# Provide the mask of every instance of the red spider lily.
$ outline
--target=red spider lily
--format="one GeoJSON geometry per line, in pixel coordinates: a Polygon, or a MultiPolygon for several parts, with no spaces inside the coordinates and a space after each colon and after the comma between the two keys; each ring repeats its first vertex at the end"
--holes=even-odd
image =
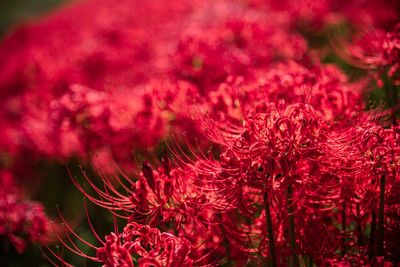
{"type": "MultiPolygon", "coordinates": [[[[101,245],[97,247],[86,241],[77,235],[67,223],[60,213],[63,222],[65,235],[68,239],[64,241],[60,235],[56,233],[63,246],[69,250],[85,258],[105,264],[102,266],[122,266],[126,267],[141,266],[176,266],[176,264],[183,266],[192,266],[196,261],[190,258],[191,249],[189,241],[181,237],[177,237],[172,234],[165,232],[161,232],[157,229],[131,222],[126,225],[120,234],[116,227],[115,232],[107,236],[102,240],[95,231],[89,218],[88,222],[95,236],[101,245]],[[72,238],[73,236],[81,242],[96,251],[96,256],[91,256],[80,249],[72,238]]],[[[52,254],[45,257],[56,266],[54,259],[61,261],[64,266],[73,266],[64,261],[62,255],[58,254],[48,247],[48,251],[52,254]]]]}
{"type": "MultiPolygon", "coordinates": [[[[218,201],[204,194],[205,189],[192,178],[193,174],[190,169],[172,168],[166,163],[156,171],[151,168],[149,164],[144,163],[141,174],[137,180],[132,180],[126,176],[122,181],[119,177],[102,177],[104,184],[103,188],[99,187],[84,174],[85,178],[97,195],[90,195],[74,177],[73,181],[81,192],[92,202],[111,211],[115,216],[125,219],[129,222],[139,222],[150,227],[157,227],[161,229],[170,229],[172,224],[173,231],[189,241],[193,249],[191,253],[192,257],[197,259],[195,265],[207,265],[220,260],[224,250],[222,246],[223,238],[217,222],[217,218],[213,212],[213,207],[218,201]],[[114,181],[119,181],[122,188],[126,193],[120,192],[114,181]],[[126,183],[131,184],[132,188],[126,187],[126,183]]],[[[75,253],[80,251],[72,249],[75,253]]]]}
{"type": "MultiPolygon", "coordinates": [[[[333,127],[343,127],[357,116],[359,115],[363,108],[360,85],[348,83],[346,76],[333,66],[322,66],[316,65],[307,67],[294,62],[289,62],[285,63],[281,63],[268,70],[260,70],[254,73],[255,78],[230,77],[215,90],[211,91],[208,95],[201,100],[201,104],[195,112],[196,116],[203,117],[205,112],[209,113],[213,120],[221,121],[221,125],[228,124],[228,128],[233,130],[236,124],[240,124],[240,121],[246,112],[251,112],[255,105],[259,103],[268,102],[275,103],[278,109],[283,109],[292,104],[301,103],[308,104],[314,108],[318,114],[323,116],[329,123],[333,127]]],[[[203,119],[199,119],[200,122],[207,122],[203,119]]],[[[205,124],[203,128],[209,128],[205,124]]],[[[210,126],[211,129],[216,126],[210,126]]]]}
{"type": "Polygon", "coordinates": [[[6,237],[18,253],[23,253],[27,246],[33,243],[44,244],[49,241],[49,220],[45,214],[43,206],[41,204],[25,199],[15,186],[15,181],[9,172],[3,171],[2,170],[0,178],[0,236],[6,237]]]}
{"type": "MultiPolygon", "coordinates": [[[[383,129],[366,114],[359,114],[358,119],[363,119],[359,124],[333,123],[321,116],[322,112],[314,111],[310,104],[304,105],[285,105],[280,109],[274,104],[266,104],[248,105],[252,102],[242,102],[240,114],[244,114],[243,125],[221,121],[213,122],[211,117],[203,120],[199,117],[204,133],[213,141],[222,144],[221,163],[201,160],[191,164],[197,173],[213,173],[212,177],[217,175],[219,183],[213,182],[216,192],[225,192],[219,196],[232,195],[237,196],[230,209],[239,208],[244,215],[253,217],[249,204],[243,204],[245,199],[241,193],[244,186],[248,185],[261,191],[253,191],[260,197],[260,192],[274,193],[273,198],[280,208],[284,205],[285,189],[294,184],[293,198],[298,206],[303,206],[310,210],[321,210],[321,214],[309,218],[318,219],[323,215],[322,210],[331,211],[338,206],[343,205],[341,222],[342,226],[342,233],[336,234],[336,238],[331,238],[331,244],[320,254],[313,255],[316,260],[326,260],[335,256],[334,252],[340,247],[347,246],[340,239],[347,240],[346,224],[348,225],[346,202],[360,203],[360,199],[368,198],[374,196],[375,203],[382,202],[378,197],[391,186],[377,188],[376,177],[390,177],[391,184],[397,172],[396,139],[393,131],[383,129]],[[375,136],[381,136],[382,145],[377,146],[378,158],[374,159],[371,166],[364,157],[376,146],[369,141],[368,133],[373,135],[373,131],[383,131],[375,136]],[[357,191],[362,188],[364,183],[374,187],[373,193],[357,191]],[[356,195],[351,192],[351,188],[356,189],[356,195]],[[212,123],[218,123],[216,128],[212,123]],[[374,178],[368,179],[371,174],[374,178]]],[[[364,248],[360,248],[353,257],[350,253],[345,254],[348,262],[365,262],[365,257],[358,257],[364,248]]],[[[298,232],[302,232],[303,223],[297,223],[298,232]]],[[[296,218],[302,221],[302,214],[296,211],[296,218]]],[[[291,218],[283,213],[281,217],[290,222],[291,218]]],[[[239,228],[246,232],[246,226],[242,223],[239,228]]],[[[256,198],[252,198],[249,203],[259,203],[256,198]]],[[[371,205],[361,204],[367,209],[371,210],[371,205]]],[[[353,121],[351,113],[344,116],[353,121]]],[[[332,230],[336,222],[331,221],[332,230]]],[[[355,218],[361,218],[359,213],[355,218]]]]}
{"type": "Polygon", "coordinates": [[[106,237],[106,241],[103,247],[97,249],[97,258],[107,267],[117,266],[134,267],[133,261],[137,261],[140,266],[193,266],[194,260],[189,257],[190,249],[190,245],[189,241],[183,238],[179,238],[169,233],[162,233],[157,229],[131,222],[124,228],[123,232],[117,235],[113,233],[106,237]],[[137,257],[137,260],[133,259],[132,256],[137,257]]]}
{"type": "MultiPolygon", "coordinates": [[[[398,26],[389,32],[399,14],[390,1],[304,1],[175,1],[171,3],[130,1],[124,0],[117,4],[109,0],[99,0],[78,5],[6,37],[0,48],[0,101],[5,110],[0,113],[0,148],[6,167],[18,173],[26,155],[34,155],[34,159],[67,159],[77,155],[84,162],[94,153],[101,153],[94,161],[100,173],[100,181],[92,180],[83,172],[90,189],[86,189],[74,177],[72,181],[85,197],[125,221],[126,226],[120,234],[116,227],[113,233],[101,239],[89,220],[89,225],[101,246],[96,246],[82,239],[63,218],[65,234],[56,233],[64,247],[78,255],[108,266],[170,266],[265,265],[279,266],[307,264],[348,266],[373,265],[398,260],[397,241],[391,236],[399,233],[399,131],[395,111],[390,122],[380,122],[389,112],[374,111],[366,112],[363,98],[368,78],[354,83],[336,66],[322,64],[300,32],[312,28],[318,36],[334,24],[383,29],[348,47],[343,56],[358,67],[378,68],[389,75],[384,85],[394,97],[399,68],[399,41],[398,26]],[[160,140],[185,131],[190,132],[169,147],[175,161],[164,160],[160,163],[142,162],[141,170],[136,172],[132,157],[148,151],[155,153],[160,140]],[[87,255],[73,239],[95,250],[96,255],[87,255]],[[206,151],[212,142],[215,147],[206,151]]],[[[21,251],[25,244],[17,235],[26,231],[29,242],[41,241],[37,234],[48,230],[41,206],[20,200],[20,194],[0,190],[0,206],[5,211],[0,220],[7,226],[0,231],[21,251]]],[[[67,266],[62,256],[50,249],[50,254],[67,266]]],[[[397,106],[396,100],[388,100],[389,106],[397,106]]]]}
{"type": "MultiPolygon", "coordinates": [[[[280,105],[260,102],[254,105],[247,104],[238,114],[243,114],[243,123],[233,120],[224,125],[233,127],[224,131],[221,127],[210,128],[213,118],[206,118],[199,124],[208,128],[202,129],[211,140],[220,144],[220,155],[218,160],[203,153],[188,142],[189,151],[197,158],[191,160],[179,146],[171,146],[173,154],[186,165],[182,167],[172,167],[167,161],[155,171],[148,163],[143,163],[141,175],[135,180],[124,177],[125,182],[116,176],[113,180],[120,181],[124,194],[108,179],[103,176],[104,188],[99,187],[88,179],[90,185],[98,196],[91,195],[74,179],[75,184],[91,201],[109,210],[117,216],[127,219],[129,223],[139,222],[148,227],[173,231],[190,243],[192,248],[191,257],[200,258],[195,264],[210,264],[209,259],[218,259],[222,253],[229,252],[229,259],[246,264],[254,261],[259,264],[271,260],[275,265],[284,264],[283,260],[290,258],[294,264],[299,264],[299,255],[305,254],[317,263],[366,264],[367,254],[363,231],[368,220],[371,227],[370,245],[374,259],[381,259],[382,251],[385,207],[384,200],[398,177],[398,151],[397,128],[385,129],[367,113],[360,114],[358,122],[342,123],[333,123],[330,116],[326,117],[310,104],[296,104],[280,105]],[[318,225],[321,232],[319,236],[313,236],[310,230],[318,225]],[[348,230],[350,223],[357,223],[357,232],[348,230]],[[311,244],[319,244],[317,249],[311,244]],[[300,233],[305,239],[298,238],[300,233]]],[[[126,252],[120,249],[123,245],[116,234],[109,237],[110,246],[118,250],[118,258],[123,262],[130,262],[126,252]]],[[[390,226],[397,221],[391,219],[390,226]]]]}
{"type": "Polygon", "coordinates": [[[7,237],[14,247],[19,253],[23,253],[28,244],[33,243],[45,243],[47,239],[47,235],[49,230],[49,223],[41,204],[25,200],[23,200],[20,196],[13,194],[2,194],[0,201],[0,221],[1,225],[0,232],[0,236],[4,236],[7,237]]]}
{"type": "MultiPolygon", "coordinates": [[[[337,52],[350,63],[357,67],[372,70],[377,69],[377,72],[373,72],[374,78],[377,79],[377,84],[381,87],[385,86],[385,82],[393,83],[394,86],[398,86],[400,82],[399,80],[400,70],[399,60],[400,56],[400,24],[396,24],[391,31],[386,31],[378,28],[367,33],[362,34],[351,44],[346,44],[342,41],[339,41],[337,52]],[[385,81],[385,76],[387,75],[390,81],[385,81]],[[338,49],[344,47],[344,49],[338,49]]],[[[398,96],[396,92],[386,92],[391,99],[387,100],[389,105],[396,105],[398,96]]]]}

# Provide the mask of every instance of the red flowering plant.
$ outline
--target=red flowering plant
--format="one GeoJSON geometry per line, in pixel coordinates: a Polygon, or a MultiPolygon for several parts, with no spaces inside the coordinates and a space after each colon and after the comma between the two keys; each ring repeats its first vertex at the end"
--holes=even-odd
{"type": "MultiPolygon", "coordinates": [[[[100,200],[88,195],[78,183],[78,187],[92,201],[112,211],[120,210],[129,223],[138,222],[177,233],[197,248],[189,253],[192,257],[215,263],[222,262],[225,254],[229,263],[244,264],[268,262],[273,265],[284,265],[288,258],[295,266],[305,262],[321,264],[342,264],[359,265],[368,263],[368,258],[381,260],[383,255],[384,199],[398,179],[398,142],[395,129],[384,129],[373,115],[356,109],[349,113],[337,111],[337,104],[349,98],[348,87],[344,81],[336,90],[343,91],[334,98],[327,98],[333,108],[330,112],[317,104],[314,110],[311,100],[314,94],[302,96],[298,91],[296,100],[306,103],[287,103],[283,100],[269,102],[264,93],[253,94],[253,101],[247,101],[253,89],[242,95],[227,91],[225,86],[219,87],[229,105],[235,97],[240,104],[237,108],[240,112],[226,113],[224,117],[210,115],[198,116],[206,108],[228,110],[219,102],[205,102],[194,107],[197,123],[207,139],[220,145],[217,158],[205,155],[188,143],[189,150],[196,158],[191,160],[180,147],[172,146],[173,155],[186,167],[172,169],[169,163],[164,163],[156,173],[147,163],[143,164],[142,173],[128,190],[128,196],[122,196],[106,178],[104,191],[94,186],[100,200]],[[364,244],[365,234],[362,230],[371,227],[369,241],[364,244]],[[350,230],[349,225],[357,223],[357,229],[350,230]],[[317,227],[321,232],[317,236],[312,232],[317,227]],[[211,249],[222,254],[209,254],[211,249]],[[350,121],[341,122],[343,118],[350,121]]],[[[316,89],[331,88],[331,84],[317,83],[316,89]]],[[[274,88],[273,82],[268,88],[274,88]]]]}
{"type": "Polygon", "coordinates": [[[399,30],[400,24],[394,24],[390,29],[372,27],[371,31],[367,32],[361,32],[354,36],[352,42],[340,40],[335,43],[338,47],[336,50],[339,55],[350,64],[355,67],[363,70],[367,70],[368,75],[366,80],[372,84],[369,89],[383,88],[381,95],[387,106],[391,109],[392,123],[396,125],[397,121],[399,108],[398,99],[399,76],[400,74],[399,57],[400,37],[399,30]]]}
{"type": "MultiPolygon", "coordinates": [[[[44,208],[41,203],[31,201],[25,197],[23,193],[15,184],[15,179],[10,171],[6,171],[2,170],[0,174],[0,238],[1,236],[3,246],[9,243],[13,246],[4,249],[11,255],[14,249],[19,254],[24,253],[28,245],[34,243],[39,244],[43,244],[49,241],[48,231],[50,230],[50,225],[49,220],[45,213],[44,208]],[[3,242],[5,238],[9,242],[3,242]]],[[[2,258],[0,263],[6,265],[11,263],[8,259],[2,258]]]]}
{"type": "MultiPolygon", "coordinates": [[[[368,33],[362,34],[359,38],[355,40],[353,45],[349,45],[347,50],[342,51],[349,61],[357,66],[370,69],[379,69],[380,72],[387,70],[389,78],[393,79],[394,84],[398,85],[398,77],[399,66],[398,62],[399,54],[399,23],[390,31],[385,32],[384,30],[378,29],[368,33]]],[[[378,83],[383,87],[383,80],[378,83]]]]}
{"type": "Polygon", "coordinates": [[[46,246],[45,257],[54,265],[72,266],[77,260],[48,245],[49,224],[40,203],[30,202],[24,195],[24,187],[45,172],[57,177],[51,170],[38,171],[38,164],[61,165],[74,158],[84,165],[92,165],[99,175],[98,180],[83,170],[86,186],[71,172],[72,182],[86,199],[109,211],[116,218],[112,234],[102,234],[109,225],[91,221],[91,211],[83,205],[93,237],[89,240],[61,215],[55,233],[63,247],[80,257],[108,266],[309,266],[318,265],[336,266],[387,265],[399,262],[398,241],[394,236],[399,233],[399,134],[397,111],[399,57],[398,4],[390,1],[310,1],[295,3],[291,1],[177,1],[173,2],[89,0],[60,11],[44,20],[22,28],[4,38],[0,46],[0,102],[3,108],[0,113],[0,137],[1,172],[5,173],[0,194],[0,236],[22,253],[28,243],[40,243],[46,246]],[[379,108],[368,111],[364,100],[374,79],[383,84],[391,112],[379,108]],[[379,70],[358,80],[334,65],[326,63],[325,56],[336,53],[356,67],[379,70]],[[335,39],[315,49],[314,36],[330,38],[329,27],[342,24],[351,27],[348,38],[354,41],[349,45],[335,39]],[[380,30],[365,36],[360,28],[380,30]],[[163,149],[164,138],[169,149],[163,149]]]}

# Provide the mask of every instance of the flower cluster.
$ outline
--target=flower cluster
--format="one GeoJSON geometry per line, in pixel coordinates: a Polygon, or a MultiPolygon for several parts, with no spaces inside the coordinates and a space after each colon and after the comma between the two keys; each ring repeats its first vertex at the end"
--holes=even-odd
{"type": "Polygon", "coordinates": [[[2,194],[0,201],[0,223],[1,221],[0,235],[8,238],[18,252],[21,253],[25,250],[27,243],[35,243],[45,241],[45,236],[49,229],[48,220],[41,205],[33,202],[21,200],[20,196],[13,194],[2,194]]]}
{"type": "MultiPolygon", "coordinates": [[[[0,127],[0,171],[5,173],[0,192],[0,236],[6,237],[21,253],[28,242],[47,243],[48,223],[42,206],[23,197],[21,185],[37,176],[34,166],[39,162],[56,161],[60,164],[72,159],[94,166],[102,179],[95,181],[83,170],[89,189],[71,174],[72,182],[87,199],[121,219],[125,227],[101,238],[89,220],[90,227],[100,245],[96,246],[80,237],[64,219],[65,235],[56,233],[64,247],[78,255],[107,266],[265,266],[298,266],[302,265],[353,266],[399,263],[398,247],[400,194],[400,133],[397,104],[400,66],[399,11],[391,0],[345,1],[230,1],[134,1],[88,0],[64,9],[39,22],[22,27],[5,38],[0,45],[0,127]],[[371,88],[371,81],[377,81],[385,90],[387,105],[393,109],[374,108],[364,101],[371,88]],[[345,62],[361,69],[379,69],[359,79],[340,68],[345,62]],[[336,27],[348,27],[350,44],[337,39],[331,32],[336,27]],[[334,54],[341,65],[328,64],[326,56],[334,54]],[[95,251],[91,254],[75,243],[74,237],[95,251]],[[359,29],[378,29],[366,35],[359,29]],[[315,38],[323,41],[315,46],[315,38]]],[[[45,256],[56,266],[58,260],[69,267],[63,255],[50,248],[45,256]]]]}
{"type": "Polygon", "coordinates": [[[2,172],[0,178],[0,226],[0,236],[5,237],[13,246],[18,253],[23,253],[29,243],[41,243],[47,241],[47,234],[49,230],[49,223],[43,207],[40,203],[33,202],[25,199],[15,186],[13,176],[8,172],[2,172]]]}
{"type": "Polygon", "coordinates": [[[105,267],[123,266],[130,267],[134,266],[133,261],[141,266],[182,266],[189,267],[193,265],[193,261],[188,255],[190,252],[190,244],[186,239],[176,237],[168,232],[161,233],[158,229],[145,226],[132,222],[127,225],[121,234],[117,235],[113,233],[105,238],[104,247],[97,249],[97,257],[103,262],[105,267]],[[132,253],[138,260],[132,259],[132,253]]]}
{"type": "MultiPolygon", "coordinates": [[[[387,72],[388,77],[393,80],[394,85],[399,85],[399,75],[400,68],[399,64],[400,46],[400,24],[396,24],[391,31],[386,31],[379,29],[361,35],[350,45],[348,45],[347,49],[342,52],[347,60],[356,66],[368,69],[378,69],[378,74],[381,73],[387,72]]],[[[378,84],[383,88],[383,82],[378,75],[378,84]]]]}

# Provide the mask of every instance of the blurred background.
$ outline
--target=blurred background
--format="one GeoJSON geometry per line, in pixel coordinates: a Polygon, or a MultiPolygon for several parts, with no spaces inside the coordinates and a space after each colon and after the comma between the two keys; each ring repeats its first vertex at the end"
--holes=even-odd
{"type": "Polygon", "coordinates": [[[12,31],[13,28],[22,23],[33,20],[38,17],[57,8],[62,4],[64,4],[69,0],[0,0],[0,36],[3,37],[7,32],[12,31]]]}
{"type": "MultiPolygon", "coordinates": [[[[83,199],[82,195],[72,183],[68,173],[66,164],[55,161],[52,162],[44,161],[33,168],[41,176],[39,182],[30,180],[30,184],[25,186],[30,192],[26,192],[33,201],[40,201],[44,206],[49,217],[57,223],[60,221],[59,210],[77,233],[91,243],[95,243],[94,237],[87,223],[87,219],[83,207],[83,199]]],[[[48,14],[55,11],[72,2],[71,0],[0,0],[0,41],[7,35],[12,33],[17,28],[29,23],[39,20],[48,14]]],[[[19,254],[7,241],[0,239],[0,267],[49,267],[53,265],[43,258],[43,254],[51,255],[47,248],[36,245],[30,245],[23,254],[19,254]]],[[[89,213],[91,217],[91,221],[98,232],[104,234],[111,232],[113,221],[113,217],[91,203],[87,203],[89,213]]],[[[88,260],[73,254],[65,257],[72,264],[79,266],[99,266],[95,262],[88,260]]],[[[68,164],[74,176],[82,178],[81,171],[77,161],[71,159],[68,164]]],[[[56,252],[62,254],[64,253],[59,246],[52,246],[51,249],[56,252]]],[[[88,251],[86,245],[78,244],[81,248],[83,252],[94,253],[88,251]]],[[[94,171],[88,170],[90,176],[95,177],[94,171]]]]}

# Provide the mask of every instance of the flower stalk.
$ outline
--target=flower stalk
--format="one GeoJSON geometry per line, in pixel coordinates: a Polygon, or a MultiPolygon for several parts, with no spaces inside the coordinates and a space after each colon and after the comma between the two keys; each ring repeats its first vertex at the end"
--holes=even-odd
{"type": "Polygon", "coordinates": [[[290,246],[292,254],[292,266],[297,267],[299,266],[299,259],[297,253],[296,241],[295,232],[295,220],[294,216],[293,199],[293,191],[292,184],[289,184],[287,190],[287,207],[289,226],[289,230],[290,246]]]}
{"type": "Polygon", "coordinates": [[[346,202],[343,202],[342,207],[342,212],[341,216],[342,224],[342,232],[343,236],[342,240],[343,244],[342,257],[344,257],[346,252],[345,239],[346,223],[346,202]]]}
{"type": "Polygon", "coordinates": [[[372,210],[371,219],[370,229],[369,246],[369,260],[373,259],[375,255],[375,244],[376,226],[376,215],[375,211],[372,210]]]}
{"type": "Polygon", "coordinates": [[[266,217],[267,235],[269,243],[270,260],[271,264],[272,267],[276,267],[277,266],[276,257],[276,252],[274,239],[272,221],[269,201],[268,194],[266,191],[264,194],[264,201],[266,217]]]}
{"type": "Polygon", "coordinates": [[[383,175],[380,180],[380,199],[379,204],[378,219],[377,246],[377,256],[383,256],[384,254],[384,205],[385,187],[386,179],[385,175],[383,175]]]}
{"type": "Polygon", "coordinates": [[[356,206],[357,222],[357,229],[358,241],[358,245],[361,246],[364,244],[363,239],[363,235],[361,221],[361,217],[360,204],[357,204],[356,206]]]}

